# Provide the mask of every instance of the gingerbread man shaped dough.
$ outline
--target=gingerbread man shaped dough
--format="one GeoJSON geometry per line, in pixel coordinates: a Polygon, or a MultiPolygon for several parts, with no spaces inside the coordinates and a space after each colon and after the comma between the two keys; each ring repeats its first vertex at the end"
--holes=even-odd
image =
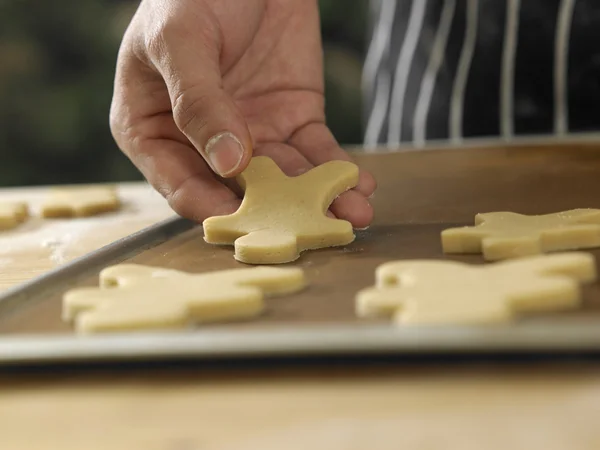
{"type": "Polygon", "coordinates": [[[85,186],[83,187],[57,188],[51,194],[47,200],[41,207],[41,217],[50,218],[87,217],[117,210],[121,207],[121,202],[115,188],[111,186],[85,186]]]}
{"type": "Polygon", "coordinates": [[[580,283],[588,283],[596,280],[596,268],[594,256],[586,253],[571,252],[553,255],[543,255],[500,262],[481,266],[449,261],[423,260],[392,261],[379,266],[376,271],[376,286],[367,288],[356,294],[356,312],[359,317],[392,317],[398,325],[499,323],[509,321],[520,312],[545,312],[577,308],[580,303],[580,283]]]}
{"type": "Polygon", "coordinates": [[[600,246],[600,209],[575,209],[558,213],[528,216],[510,212],[498,212],[479,214],[475,215],[475,226],[455,228],[444,230],[441,235],[444,253],[483,253],[484,259],[491,261],[532,255],[554,251],[575,250],[600,246]]]}
{"type": "Polygon", "coordinates": [[[254,157],[245,171],[238,177],[238,181],[245,193],[241,206],[236,212],[228,216],[218,216],[207,219],[203,224],[206,243],[235,245],[235,260],[251,264],[279,264],[296,260],[304,250],[346,245],[354,240],[355,236],[351,224],[346,221],[327,217],[326,213],[329,206],[337,196],[357,185],[359,174],[356,164],[344,161],[330,161],[296,177],[287,177],[269,157],[254,157]]]}
{"type": "Polygon", "coordinates": [[[298,268],[253,267],[192,274],[173,270],[129,264],[121,264],[104,269],[100,275],[100,286],[70,290],[63,296],[63,319],[74,323],[77,331],[81,333],[93,333],[185,328],[190,324],[247,319],[259,315],[265,307],[263,297],[268,296],[278,296],[292,294],[304,288],[306,283],[303,271],[298,268]]]}
{"type": "Polygon", "coordinates": [[[29,210],[27,204],[20,202],[12,202],[8,203],[0,203],[0,230],[8,230],[16,227],[26,221],[29,216],[29,210]]]}

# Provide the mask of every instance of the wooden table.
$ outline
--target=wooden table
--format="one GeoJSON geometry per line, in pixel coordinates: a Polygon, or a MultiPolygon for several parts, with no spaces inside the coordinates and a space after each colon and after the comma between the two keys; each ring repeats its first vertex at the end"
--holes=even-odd
{"type": "MultiPolygon", "coordinates": [[[[242,449],[280,450],[445,449],[524,449],[567,450],[600,448],[600,371],[596,362],[579,360],[559,363],[504,364],[489,362],[462,364],[423,363],[341,364],[308,366],[204,367],[198,366],[44,370],[17,371],[0,374],[0,449],[217,450],[242,449]]],[[[79,221],[32,221],[19,230],[0,237],[0,287],[4,288],[37,275],[53,267],[170,215],[166,202],[141,183],[120,186],[128,206],[118,214],[79,221]]],[[[30,200],[34,208],[47,192],[43,189],[17,189],[0,192],[0,200],[15,198],[30,200]]],[[[407,163],[424,169],[431,156],[423,155],[421,164],[409,159],[407,163]]],[[[456,166],[471,170],[486,170],[476,162],[456,166]]],[[[428,177],[426,170],[419,178],[424,186],[428,177]]],[[[535,163],[535,152],[526,157],[535,163]]],[[[564,165],[573,163],[565,156],[564,165]]],[[[368,166],[369,157],[360,160],[368,166]]]]}

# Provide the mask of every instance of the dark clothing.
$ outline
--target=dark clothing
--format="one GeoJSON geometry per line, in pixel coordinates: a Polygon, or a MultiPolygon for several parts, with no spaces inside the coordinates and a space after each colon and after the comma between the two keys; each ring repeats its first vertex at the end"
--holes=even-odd
{"type": "Polygon", "coordinates": [[[365,145],[369,148],[379,145],[396,146],[401,143],[422,146],[433,140],[460,142],[466,138],[494,138],[508,140],[523,136],[565,135],[600,131],[600,0],[374,0],[372,4],[372,38],[364,68],[364,83],[366,118],[365,145]]]}

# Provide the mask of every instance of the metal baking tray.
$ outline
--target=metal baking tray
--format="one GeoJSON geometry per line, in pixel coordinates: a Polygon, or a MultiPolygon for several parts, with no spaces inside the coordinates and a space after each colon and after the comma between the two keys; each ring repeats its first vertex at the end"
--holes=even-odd
{"type": "Polygon", "coordinates": [[[373,284],[374,270],[380,263],[393,259],[434,258],[484,263],[478,255],[448,257],[441,252],[439,234],[444,228],[471,223],[477,212],[508,210],[529,214],[537,214],[582,207],[600,208],[600,146],[592,143],[580,143],[567,146],[535,145],[531,146],[420,152],[414,151],[374,155],[357,155],[358,164],[374,173],[380,185],[373,202],[377,217],[371,229],[357,232],[357,240],[346,247],[308,252],[292,265],[304,268],[310,283],[308,290],[296,295],[268,300],[266,314],[254,321],[205,326],[180,332],[113,334],[109,335],[77,336],[60,319],[60,298],[68,288],[97,284],[97,276],[101,268],[124,261],[196,272],[243,266],[232,258],[232,248],[207,245],[202,238],[202,228],[182,218],[174,217],[107,246],[36,279],[5,292],[0,297],[0,364],[14,365],[47,363],[181,359],[270,358],[302,356],[373,355],[565,354],[600,353],[600,284],[584,287],[584,307],[579,311],[524,317],[512,324],[489,327],[395,327],[386,321],[363,321],[354,316],[354,295],[357,290],[373,284]]]}

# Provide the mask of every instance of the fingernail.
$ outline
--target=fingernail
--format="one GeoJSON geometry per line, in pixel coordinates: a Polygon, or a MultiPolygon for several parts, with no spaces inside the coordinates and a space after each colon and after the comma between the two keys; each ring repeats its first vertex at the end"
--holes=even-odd
{"type": "Polygon", "coordinates": [[[223,132],[211,137],[205,147],[205,152],[209,162],[215,172],[222,176],[226,176],[237,169],[243,159],[244,153],[243,146],[236,136],[229,132],[223,132]]]}

